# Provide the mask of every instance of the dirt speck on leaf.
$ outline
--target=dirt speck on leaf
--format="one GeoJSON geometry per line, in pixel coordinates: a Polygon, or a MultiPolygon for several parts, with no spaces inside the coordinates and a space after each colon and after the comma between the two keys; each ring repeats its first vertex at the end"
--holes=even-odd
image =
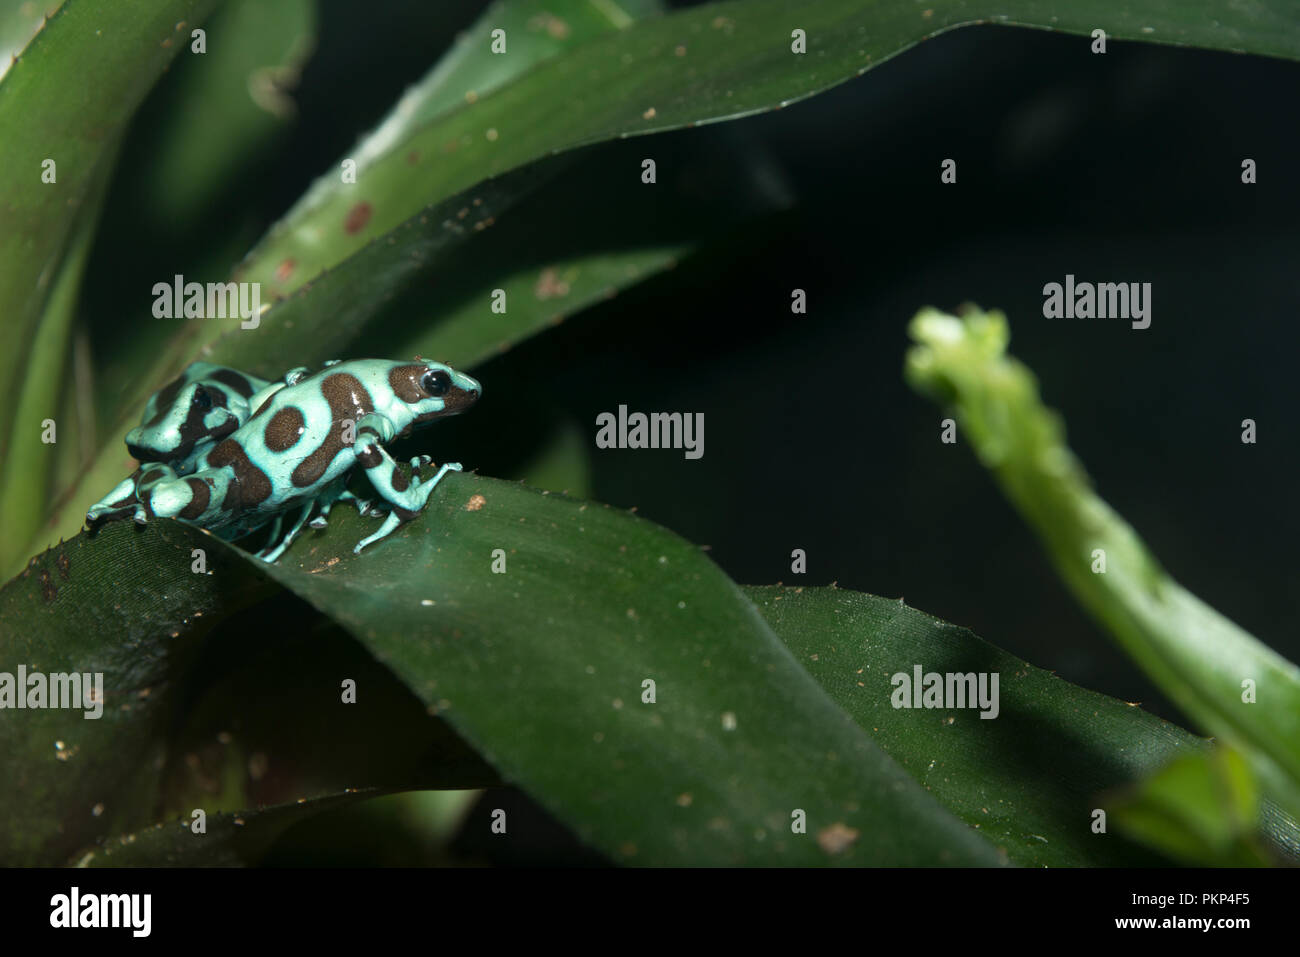
{"type": "Polygon", "coordinates": [[[837,822],[819,831],[817,838],[818,845],[827,855],[838,855],[848,849],[857,839],[860,833],[857,829],[849,827],[841,822],[837,822]]]}

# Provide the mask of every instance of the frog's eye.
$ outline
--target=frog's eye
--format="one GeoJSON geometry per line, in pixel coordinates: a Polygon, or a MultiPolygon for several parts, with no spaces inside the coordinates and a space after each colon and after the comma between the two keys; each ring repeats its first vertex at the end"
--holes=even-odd
{"type": "Polygon", "coordinates": [[[428,370],[420,381],[421,388],[431,396],[437,397],[445,395],[451,387],[451,378],[446,372],[439,370],[428,370]]]}
{"type": "Polygon", "coordinates": [[[199,387],[196,391],[193,400],[193,404],[206,411],[211,408],[213,404],[211,396],[205,388],[199,387]]]}

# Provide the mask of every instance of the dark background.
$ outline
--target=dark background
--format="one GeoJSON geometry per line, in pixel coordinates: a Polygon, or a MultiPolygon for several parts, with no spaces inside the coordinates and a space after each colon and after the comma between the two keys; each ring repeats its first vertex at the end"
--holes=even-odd
{"type": "MultiPolygon", "coordinates": [[[[593,496],[657,522],[702,545],[737,582],[826,584],[901,597],[1075,683],[1133,702],[1190,727],[1069,597],[1036,542],[966,446],[939,443],[940,410],[905,387],[901,373],[908,321],[923,304],[951,309],[968,300],[1007,311],[1014,353],[1034,370],[1101,495],[1132,524],[1175,579],[1290,659],[1300,658],[1295,431],[1300,188],[1297,173],[1300,64],[1111,40],[1106,55],[1092,55],[1088,38],[1021,29],[972,26],[932,39],[835,90],[761,117],[582,150],[558,182],[585,184],[586,200],[568,228],[537,230],[527,202],[495,229],[524,229],[539,264],[585,242],[589,248],[674,234],[675,221],[652,191],[715,183],[761,181],[760,200],[783,207],[715,237],[698,256],[476,369],[486,395],[473,417],[440,426],[437,448],[488,475],[513,476],[558,423],[576,423],[588,438],[593,496]],[[623,403],[631,409],[705,413],[705,458],[687,462],[680,451],[597,451],[594,417],[623,403]],[[1152,282],[1153,325],[1142,332],[1119,320],[1045,320],[1041,287],[1070,273],[1079,280],[1152,282]],[[660,185],[639,184],[640,158],[656,158],[660,185]],[[807,290],[809,314],[790,315],[790,290],[807,290]],[[940,161],[957,159],[958,184],[939,184],[940,161]],[[1240,184],[1242,158],[1257,160],[1259,184],[1240,184]],[[1258,421],[1258,445],[1240,443],[1241,419],[1258,421]],[[790,551],[807,551],[808,575],[790,573],[790,551]]],[[[324,2],[319,45],[296,96],[302,111],[288,140],[221,201],[224,210],[247,210],[247,245],[386,112],[483,7],[373,0],[359,18],[354,3],[324,2]]],[[[175,236],[111,236],[96,251],[89,288],[123,286],[185,248],[175,236]]],[[[101,316],[97,342],[112,335],[101,316]]]]}

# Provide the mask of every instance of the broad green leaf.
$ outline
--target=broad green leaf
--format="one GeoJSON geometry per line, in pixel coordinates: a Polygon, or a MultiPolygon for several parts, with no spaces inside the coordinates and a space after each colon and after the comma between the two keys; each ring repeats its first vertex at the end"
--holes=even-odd
{"type": "Polygon", "coordinates": [[[1242,757],[1229,749],[1216,748],[1204,753],[1179,756],[1121,798],[1112,811],[1114,821],[1121,829],[1187,863],[1223,867],[1259,866],[1269,861],[1255,834],[1255,824],[1259,814],[1259,797],[1251,770],[1242,757]]]}
{"type": "Polygon", "coordinates": [[[269,574],[351,632],[511,782],[523,789],[587,842],[620,863],[995,864],[1002,860],[989,844],[953,817],[877,748],[798,666],[742,593],[698,549],[660,528],[620,511],[493,480],[455,473],[447,477],[413,525],[355,556],[350,548],[374,522],[343,513],[326,532],[302,539],[269,574]],[[796,811],[807,816],[807,834],[791,833],[796,811]]]}
{"type": "MultiPolygon", "coordinates": [[[[1072,685],[997,648],[968,631],[891,600],[835,588],[772,587],[744,588],[769,623],[822,688],[880,745],[947,807],[1007,853],[1012,862],[1029,866],[1124,866],[1162,863],[1109,828],[1104,834],[1093,832],[1095,810],[1109,808],[1107,791],[1132,785],[1172,761],[1192,761],[1207,753],[1207,742],[1134,706],[1072,685]],[[927,673],[999,674],[998,716],[982,719],[977,708],[915,709],[893,707],[893,674],[912,675],[917,664],[927,673]]],[[[1300,861],[1300,830],[1292,820],[1274,813],[1267,822],[1268,835],[1279,856],[1300,861]]]]}
{"type": "MultiPolygon", "coordinates": [[[[14,419],[28,368],[43,364],[31,351],[36,343],[50,340],[38,327],[60,276],[72,279],[60,266],[70,247],[80,247],[86,236],[75,240],[77,223],[90,212],[126,124],[157,77],[186,42],[177,24],[194,23],[214,7],[214,0],[125,0],[109,5],[67,0],[43,27],[0,81],[0,280],[0,394],[9,413],[0,423],[0,456],[6,463],[0,497],[10,507],[9,447],[19,441],[18,430],[33,424],[14,419]]],[[[31,531],[21,523],[0,543],[0,567],[12,573],[23,555],[31,531]]],[[[41,505],[28,501],[26,508],[39,511],[41,505]]],[[[67,310],[57,309],[51,315],[66,317],[67,310]]]]}
{"type": "Polygon", "coordinates": [[[1093,492],[1081,463],[1066,445],[1061,418],[1042,404],[1035,378],[1027,366],[1005,355],[1010,333],[1002,313],[973,310],[962,320],[931,309],[918,313],[909,330],[918,344],[907,355],[906,373],[913,386],[953,409],[963,435],[1040,538],[1059,572],[1080,602],[1101,622],[1153,681],[1199,726],[1246,756],[1266,792],[1294,814],[1300,813],[1300,669],[1179,586],[1149,552],[1135,530],[1093,492]]]}
{"type": "Polygon", "coordinates": [[[92,538],[84,534],[37,558],[28,570],[0,589],[0,674],[103,673],[103,716],[87,720],[80,709],[18,708],[6,700],[0,732],[6,786],[0,794],[0,863],[53,865],[94,840],[148,826],[161,817],[200,807],[212,812],[312,798],[354,785],[392,788],[467,787],[498,783],[498,778],[446,726],[354,642],[266,579],[259,566],[248,564],[207,533],[175,522],[156,522],[141,530],[129,522],[110,523],[92,538]],[[357,681],[356,704],[341,703],[340,675],[357,681]],[[195,549],[205,550],[206,571],[194,573],[195,549]]]}
{"type": "MultiPolygon", "coordinates": [[[[355,184],[342,183],[341,168],[326,175],[242,263],[235,278],[262,284],[264,302],[298,291],[376,242],[383,256],[370,249],[375,277],[362,300],[342,304],[318,292],[304,312],[318,318],[309,324],[291,310],[271,309],[262,325],[292,322],[298,344],[331,337],[321,326],[355,326],[411,279],[423,239],[410,227],[431,203],[460,215],[450,196],[472,200],[476,184],[554,154],[621,137],[741,117],[787,105],[843,82],[938,32],[976,22],[1014,23],[1087,34],[1097,27],[1095,13],[1062,12],[1042,0],[1023,0],[1013,9],[974,10],[967,0],[940,1],[921,9],[906,0],[867,4],[857,0],[811,0],[799,9],[797,26],[810,38],[807,55],[791,52],[791,16],[786,0],[743,0],[697,7],[632,23],[616,17],[615,32],[591,38],[530,67],[487,95],[468,97],[465,105],[411,125],[394,118],[357,150],[368,159],[355,184]]],[[[1300,34],[1282,29],[1291,22],[1289,8],[1277,0],[1258,4],[1249,12],[1223,10],[1213,21],[1169,0],[1161,0],[1136,13],[1117,11],[1109,25],[1110,36],[1300,57],[1300,34]]],[[[157,366],[144,376],[116,422],[124,433],[151,392],[221,333],[220,322],[194,324],[161,353],[157,366]]],[[[83,488],[68,491],[43,537],[72,533],[83,488]]],[[[92,477],[101,483],[113,469],[101,458],[92,477]]],[[[418,100],[398,106],[398,114],[419,115],[418,100]]],[[[122,455],[110,443],[104,454],[119,462],[122,455]]],[[[277,353],[268,346],[258,353],[264,358],[277,353]]]]}
{"type": "MultiPolygon", "coordinates": [[[[292,775],[301,793],[219,783],[259,752],[280,775],[324,737],[337,744],[346,734],[330,726],[331,683],[310,675],[357,674],[364,701],[378,692],[361,663],[339,666],[325,633],[296,628],[272,648],[252,647],[281,620],[300,621],[303,612],[273,613],[264,602],[221,622],[232,595],[204,596],[216,584],[247,600],[261,571],[281,579],[339,620],[422,700],[485,756],[615,860],[657,861],[664,842],[684,861],[693,860],[680,841],[700,820],[690,814],[657,844],[634,832],[639,854],[621,858],[603,833],[624,824],[610,807],[597,808],[594,830],[584,830],[585,800],[618,804],[623,786],[586,793],[611,762],[631,774],[628,749],[676,749],[682,740],[747,769],[737,783],[763,794],[789,785],[774,766],[797,769],[809,792],[827,800],[820,770],[789,764],[798,739],[771,744],[738,732],[754,695],[800,710],[798,693],[773,688],[774,676],[800,670],[783,655],[722,653],[747,603],[709,613],[709,585],[726,596],[733,588],[700,553],[667,533],[617,511],[504,483],[450,476],[424,516],[358,557],[349,549],[374,523],[336,509],[327,532],[307,534],[278,568],[247,559],[252,579],[242,580],[230,548],[197,530],[163,521],[141,530],[120,522],[66,544],[76,559],[63,581],[56,556],[0,591],[0,625],[32,618],[43,588],[59,588],[33,647],[60,643],[89,607],[72,568],[93,565],[99,548],[123,569],[107,585],[119,606],[97,626],[96,648],[119,645],[122,627],[166,629],[179,617],[165,608],[149,611],[160,596],[179,610],[203,601],[208,614],[181,623],[216,626],[209,640],[236,669],[185,701],[186,727],[170,748],[189,784],[143,782],[167,793],[163,816],[200,806],[210,813],[328,794],[329,778],[292,775]],[[190,548],[207,546],[214,564],[210,577],[189,574],[190,548]],[[308,690],[300,702],[273,691],[287,669],[308,690]],[[643,677],[656,678],[657,705],[640,704],[643,677]],[[241,721],[251,726],[220,745],[218,732],[241,721]],[[497,546],[505,550],[505,573],[490,572],[497,546]],[[323,666],[304,674],[302,661],[324,658],[323,666]],[[154,581],[169,566],[187,573],[154,581]],[[623,714],[654,707],[647,719],[623,714]],[[777,780],[755,784],[753,775],[766,773],[777,780]],[[262,717],[258,701],[274,702],[262,717]]],[[[1142,863],[1151,860],[1119,838],[1091,834],[1091,814],[1102,794],[1179,755],[1202,752],[1203,742],[1136,708],[1069,685],[980,641],[969,633],[894,602],[834,589],[751,588],[744,590],[827,695],[937,799],[973,826],[1012,863],[1043,865],[1142,863]],[[894,710],[889,676],[914,664],[940,672],[997,671],[1001,676],[998,719],[982,720],[974,713],[894,710]]],[[[742,801],[729,783],[683,782],[695,770],[689,750],[659,761],[675,771],[645,798],[631,796],[639,821],[656,797],[704,810],[742,801]]],[[[811,832],[831,848],[858,830],[853,846],[883,840],[847,818],[811,832]]],[[[1280,854],[1300,854],[1295,822],[1273,814],[1266,833],[1280,854]]],[[[430,786],[416,775],[379,778],[376,768],[353,764],[358,787],[430,786]]],[[[65,715],[57,733],[82,757],[84,721],[76,714],[65,715]]],[[[122,661],[156,669],[161,655],[143,653],[137,641],[122,649],[122,661]]],[[[84,800],[55,791],[46,794],[42,808],[81,808],[84,800]]],[[[745,860],[790,859],[765,845],[746,849],[745,860]]],[[[20,791],[9,818],[40,820],[20,791]]],[[[186,682],[171,645],[165,684],[186,682]]],[[[20,651],[6,638],[4,662],[42,656],[20,651]]],[[[187,670],[207,674],[213,668],[190,653],[187,670]]],[[[387,713],[372,724],[381,740],[394,716],[387,713]]],[[[770,821],[760,825],[774,841],[784,829],[770,821]]],[[[117,730],[147,735],[151,726],[125,724],[117,730]]],[[[15,727],[15,742],[33,738],[31,727],[15,727]]],[[[135,807],[157,807],[146,788],[135,807]]],[[[885,824],[898,825],[898,809],[886,807],[885,824]]]]}
{"type": "Polygon", "coordinates": [[[209,551],[212,575],[191,573],[191,544],[202,535],[177,523],[160,524],[141,533],[128,522],[107,527],[93,540],[83,534],[35,558],[21,574],[0,589],[0,673],[103,674],[102,717],[91,719],[79,708],[18,709],[7,701],[0,732],[6,787],[0,791],[0,862],[11,864],[55,863],[98,836],[148,825],[160,778],[154,762],[163,756],[164,736],[176,712],[170,680],[183,671],[213,624],[269,590],[263,578],[234,557],[209,551]]]}

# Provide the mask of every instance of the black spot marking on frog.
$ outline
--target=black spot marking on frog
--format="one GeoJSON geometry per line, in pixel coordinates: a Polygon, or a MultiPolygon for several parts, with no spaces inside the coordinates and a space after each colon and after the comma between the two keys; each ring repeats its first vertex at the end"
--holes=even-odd
{"type": "Polygon", "coordinates": [[[391,479],[391,483],[394,490],[400,492],[407,490],[410,484],[407,476],[403,473],[399,467],[395,464],[392,471],[391,479]]]}
{"type": "Polygon", "coordinates": [[[331,426],[321,444],[295,468],[291,476],[292,484],[298,488],[308,487],[316,482],[326,471],[337,455],[345,446],[342,437],[344,420],[351,420],[355,423],[374,410],[373,399],[361,381],[350,373],[331,373],[320,380],[319,390],[329,404],[331,412],[331,426]]]}
{"type": "Polygon", "coordinates": [[[190,503],[179,513],[179,518],[193,521],[198,518],[205,512],[209,505],[211,493],[208,485],[201,479],[192,476],[185,479],[186,484],[190,487],[192,495],[190,503]]]}
{"type": "Polygon", "coordinates": [[[250,398],[255,391],[252,384],[243,374],[231,369],[222,369],[212,373],[212,379],[226,385],[245,399],[250,398]]]}
{"type": "Polygon", "coordinates": [[[178,432],[181,440],[174,454],[178,456],[188,455],[200,439],[218,440],[237,430],[238,419],[232,414],[220,425],[214,429],[209,430],[204,421],[206,416],[212,409],[227,408],[227,396],[222,390],[203,390],[211,400],[211,405],[207,408],[197,403],[191,403],[185,421],[180,425],[178,432]]]}
{"type": "Polygon", "coordinates": [[[392,368],[389,374],[389,384],[396,396],[405,403],[414,403],[429,397],[428,393],[420,386],[420,379],[428,371],[426,366],[415,364],[406,364],[392,368]]]}
{"type": "Polygon", "coordinates": [[[264,431],[264,440],[268,449],[275,452],[282,452],[294,446],[301,439],[305,422],[302,412],[295,406],[287,406],[279,411],[271,418],[264,431]]]}
{"type": "Polygon", "coordinates": [[[392,510],[399,518],[403,523],[408,522],[415,517],[420,514],[418,510],[410,510],[397,506],[393,506],[392,510]]]}
{"type": "Polygon", "coordinates": [[[237,514],[240,510],[241,489],[238,479],[234,478],[227,482],[226,488],[220,506],[220,510],[224,513],[232,515],[237,514]]]}
{"type": "Polygon", "coordinates": [[[184,375],[170,383],[153,398],[155,411],[153,415],[143,426],[148,427],[155,425],[161,421],[172,406],[177,395],[185,383],[184,375]]]}
{"type": "MultiPolygon", "coordinates": [[[[268,476],[251,461],[240,444],[233,439],[226,439],[214,448],[207,458],[209,466],[218,468],[229,466],[233,468],[238,487],[238,502],[240,509],[255,506],[269,497],[273,488],[268,476]]],[[[223,507],[229,503],[229,493],[223,501],[223,507]]]]}

